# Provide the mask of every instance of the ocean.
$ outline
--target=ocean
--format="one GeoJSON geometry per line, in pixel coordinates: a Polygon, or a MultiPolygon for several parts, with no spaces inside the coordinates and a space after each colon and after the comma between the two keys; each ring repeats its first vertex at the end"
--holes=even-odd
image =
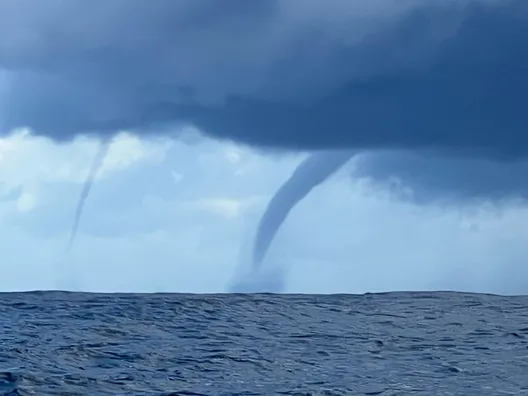
{"type": "Polygon", "coordinates": [[[188,295],[182,294],[100,294],[55,292],[26,292],[0,294],[0,395],[165,395],[297,395],[378,395],[471,396],[528,395],[528,297],[512,297],[444,292],[424,292],[353,295],[284,295],[262,294],[188,295]]]}

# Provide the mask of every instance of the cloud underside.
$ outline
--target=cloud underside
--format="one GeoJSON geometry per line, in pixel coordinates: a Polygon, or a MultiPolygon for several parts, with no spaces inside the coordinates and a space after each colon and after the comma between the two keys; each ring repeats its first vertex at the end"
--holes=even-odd
{"type": "Polygon", "coordinates": [[[410,201],[420,204],[438,204],[442,205],[473,204],[484,201],[502,202],[525,201],[528,196],[528,161],[522,160],[513,162],[503,161],[495,161],[479,158],[455,157],[446,157],[406,151],[385,151],[375,153],[369,152],[358,155],[351,170],[350,174],[353,179],[368,180],[375,186],[385,189],[389,189],[401,199],[410,201]]]}
{"type": "Polygon", "coordinates": [[[141,133],[173,134],[178,125],[194,125],[208,135],[265,148],[308,149],[350,148],[357,149],[423,149],[504,160],[525,157],[528,147],[525,95],[528,90],[528,49],[523,38],[528,37],[528,2],[521,0],[402,1],[397,4],[385,0],[327,1],[268,1],[247,3],[239,0],[226,0],[221,7],[209,0],[144,2],[136,0],[87,3],[80,0],[51,0],[44,5],[21,9],[22,3],[5,2],[0,5],[0,67],[4,69],[0,82],[0,102],[4,133],[16,127],[31,127],[35,133],[66,141],[79,133],[112,134],[124,129],[141,133]]]}

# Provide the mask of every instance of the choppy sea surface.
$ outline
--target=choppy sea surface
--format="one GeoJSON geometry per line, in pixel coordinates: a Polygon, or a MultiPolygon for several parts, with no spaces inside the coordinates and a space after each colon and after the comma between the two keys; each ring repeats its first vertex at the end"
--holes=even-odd
{"type": "Polygon", "coordinates": [[[49,292],[0,294],[0,395],[320,395],[447,395],[468,396],[528,395],[528,298],[456,293],[399,293],[352,295],[270,295],[264,294],[188,295],[176,294],[126,295],[49,292]]]}

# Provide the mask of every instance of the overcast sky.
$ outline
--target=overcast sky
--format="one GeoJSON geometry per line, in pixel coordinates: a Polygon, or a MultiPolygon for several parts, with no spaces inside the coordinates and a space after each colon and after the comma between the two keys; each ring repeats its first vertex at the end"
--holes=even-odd
{"type": "MultiPolygon", "coordinates": [[[[0,246],[3,253],[1,291],[66,288],[90,291],[181,292],[224,292],[241,264],[243,245],[248,242],[267,201],[303,157],[299,155],[262,155],[243,147],[202,139],[185,142],[165,140],[150,141],[123,134],[113,144],[86,206],[77,243],[68,258],[63,254],[79,193],[98,146],[97,141],[82,138],[67,144],[56,144],[44,138],[36,138],[22,132],[0,140],[0,191],[1,203],[0,246]]],[[[447,289],[501,293],[528,293],[528,268],[525,264],[528,253],[528,211],[515,201],[495,205],[479,203],[452,206],[418,205],[402,198],[407,192],[398,189],[386,190],[374,187],[366,180],[353,180],[353,163],[316,190],[294,210],[281,231],[265,266],[287,268],[286,292],[321,293],[447,289]]]]}

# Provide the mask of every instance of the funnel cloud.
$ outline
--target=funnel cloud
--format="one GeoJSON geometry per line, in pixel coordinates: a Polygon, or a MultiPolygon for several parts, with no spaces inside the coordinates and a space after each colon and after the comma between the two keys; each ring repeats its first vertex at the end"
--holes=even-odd
{"type": "Polygon", "coordinates": [[[78,231],[84,207],[95,180],[107,154],[111,143],[111,139],[105,138],[100,143],[98,150],[90,168],[79,198],[74,217],[72,227],[66,248],[66,254],[69,254],[75,241],[78,231]]]}
{"type": "Polygon", "coordinates": [[[308,156],[295,170],[288,180],[283,184],[272,198],[267,207],[259,223],[257,231],[253,253],[253,262],[256,267],[260,266],[265,257],[276,234],[292,209],[316,187],[321,184],[345,164],[353,156],[353,152],[345,150],[343,151],[327,151],[315,153],[308,156]]]}

